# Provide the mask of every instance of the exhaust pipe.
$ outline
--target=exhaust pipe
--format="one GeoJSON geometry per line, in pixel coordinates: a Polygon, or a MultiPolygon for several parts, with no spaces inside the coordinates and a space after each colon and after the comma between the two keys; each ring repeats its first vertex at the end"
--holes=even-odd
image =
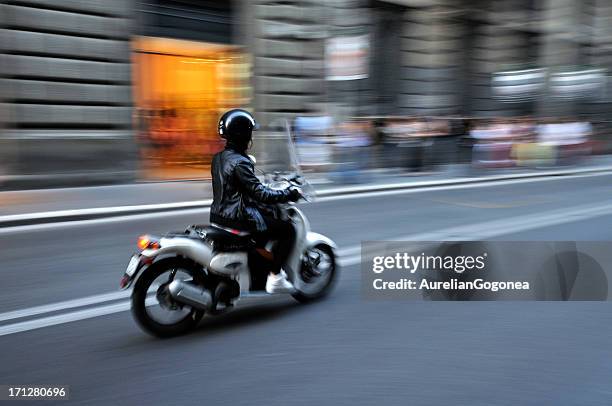
{"type": "Polygon", "coordinates": [[[209,291],[201,287],[179,280],[173,280],[168,287],[171,296],[178,302],[203,310],[212,310],[213,299],[209,291]]]}

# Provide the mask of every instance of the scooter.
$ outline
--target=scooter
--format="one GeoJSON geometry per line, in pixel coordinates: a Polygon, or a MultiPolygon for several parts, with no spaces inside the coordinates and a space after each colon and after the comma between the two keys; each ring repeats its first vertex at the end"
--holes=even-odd
{"type": "MultiPolygon", "coordinates": [[[[132,314],[143,330],[155,336],[166,337],[183,334],[195,329],[205,314],[220,314],[232,309],[237,302],[245,298],[271,296],[264,290],[272,256],[270,241],[258,241],[256,236],[246,231],[228,228],[215,224],[190,226],[183,232],[169,233],[161,237],[146,235],[139,237],[137,245],[140,251],[133,255],[120,282],[120,289],[127,289],[133,284],[131,299],[132,314]]],[[[291,222],[295,231],[294,245],[283,268],[295,288],[291,295],[300,302],[309,302],[322,298],[330,292],[338,275],[337,250],[336,244],[326,236],[311,231],[307,217],[294,203],[275,205],[276,214],[291,222]]],[[[284,189],[291,186],[303,189],[308,184],[298,172],[286,176],[275,173],[267,186],[276,189],[284,189]]]]}

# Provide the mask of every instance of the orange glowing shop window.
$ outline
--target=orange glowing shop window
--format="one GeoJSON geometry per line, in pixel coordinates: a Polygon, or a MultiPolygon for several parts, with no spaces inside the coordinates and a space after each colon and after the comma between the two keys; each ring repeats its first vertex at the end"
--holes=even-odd
{"type": "Polygon", "coordinates": [[[135,121],[142,159],[142,177],[158,179],[204,177],[210,175],[205,169],[209,166],[212,155],[223,146],[217,134],[217,120],[222,111],[232,107],[247,106],[250,101],[249,75],[250,67],[249,57],[234,46],[152,37],[138,37],[133,40],[133,74],[135,107],[135,121]]]}

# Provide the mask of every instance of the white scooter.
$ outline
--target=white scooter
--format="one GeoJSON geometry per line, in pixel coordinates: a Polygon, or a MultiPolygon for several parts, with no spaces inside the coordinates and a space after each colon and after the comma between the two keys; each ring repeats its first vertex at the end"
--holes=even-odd
{"type": "MultiPolygon", "coordinates": [[[[182,334],[194,329],[205,314],[217,314],[231,309],[237,301],[244,297],[271,296],[264,291],[271,258],[271,241],[257,241],[251,233],[232,229],[213,224],[208,226],[191,225],[183,233],[169,233],[162,237],[141,236],[138,241],[139,252],[132,257],[120,283],[121,290],[134,285],[131,299],[133,316],[145,331],[156,336],[164,337],[182,334]]],[[[276,213],[291,222],[295,230],[295,243],[283,268],[296,289],[291,295],[300,302],[309,302],[323,297],[330,291],[337,277],[338,267],[335,243],[325,236],[310,231],[309,223],[303,212],[293,204],[281,204],[276,206],[276,213]]],[[[291,185],[306,189],[308,185],[298,172],[287,175],[275,174],[271,177],[266,175],[268,186],[275,189],[283,189],[291,185]]],[[[295,158],[293,146],[289,140],[291,152],[295,158]]]]}

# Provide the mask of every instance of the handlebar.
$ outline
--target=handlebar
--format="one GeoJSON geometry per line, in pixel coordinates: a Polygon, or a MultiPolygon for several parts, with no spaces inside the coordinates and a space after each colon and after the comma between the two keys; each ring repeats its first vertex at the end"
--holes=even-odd
{"type": "Polygon", "coordinates": [[[308,182],[299,174],[292,174],[289,176],[281,176],[280,173],[274,173],[274,180],[266,185],[273,189],[279,190],[283,190],[291,187],[295,187],[299,188],[302,195],[303,200],[307,202],[311,202],[313,197],[308,192],[304,191],[304,187],[308,186],[308,182]]]}

